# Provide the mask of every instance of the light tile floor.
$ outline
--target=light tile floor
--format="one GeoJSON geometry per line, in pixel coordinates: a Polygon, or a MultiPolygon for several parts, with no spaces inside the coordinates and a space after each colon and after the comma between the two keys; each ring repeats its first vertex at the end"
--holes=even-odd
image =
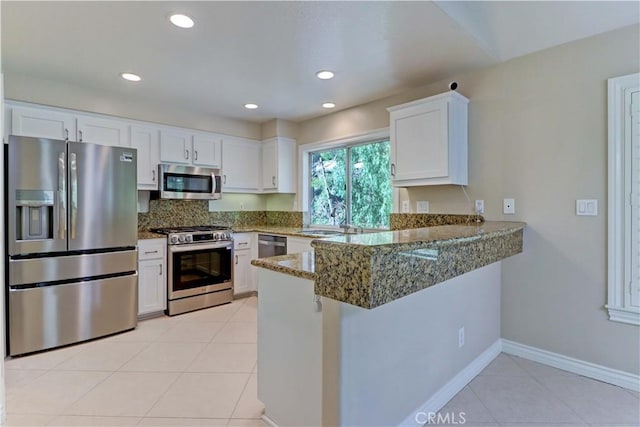
{"type": "MultiPolygon", "coordinates": [[[[44,353],[8,360],[5,366],[7,401],[7,426],[267,426],[259,419],[264,406],[257,400],[257,378],[256,374],[257,298],[251,297],[226,305],[173,317],[163,317],[139,322],[137,330],[111,337],[44,353]]],[[[501,354],[491,364],[440,411],[441,417],[448,416],[449,425],[460,424],[462,411],[466,427],[621,426],[640,426],[640,394],[519,358],[501,354]]]]}
{"type": "Polygon", "coordinates": [[[257,298],[249,297],[226,305],[172,317],[161,317],[139,322],[137,330],[90,342],[6,361],[5,369],[7,404],[7,426],[18,426],[266,426],[260,419],[264,407],[257,397],[257,298]]]}
{"type": "Polygon", "coordinates": [[[514,356],[500,354],[489,366],[439,411],[441,424],[433,423],[425,425],[451,425],[452,420],[461,421],[460,413],[464,412],[465,427],[548,427],[555,426],[570,427],[587,426],[608,427],[621,426],[636,427],[640,426],[640,395],[636,392],[590,379],[514,356]]]}

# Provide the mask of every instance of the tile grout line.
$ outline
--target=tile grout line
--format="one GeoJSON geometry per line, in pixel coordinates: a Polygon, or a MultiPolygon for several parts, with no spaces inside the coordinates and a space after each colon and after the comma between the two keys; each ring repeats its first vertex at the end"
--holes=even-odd
{"type": "MultiPolygon", "coordinates": [[[[539,377],[530,372],[526,369],[518,364],[516,359],[513,358],[517,356],[508,355],[513,361],[517,365],[522,369],[538,384],[545,390],[554,396],[555,400],[559,402],[564,406],[569,409],[569,411],[575,415],[584,423],[591,426],[590,422],[585,419],[578,413],[566,402],[559,396],[550,389],[543,384],[539,379],[539,377]]],[[[556,375],[560,377],[562,375],[556,375]]]]}

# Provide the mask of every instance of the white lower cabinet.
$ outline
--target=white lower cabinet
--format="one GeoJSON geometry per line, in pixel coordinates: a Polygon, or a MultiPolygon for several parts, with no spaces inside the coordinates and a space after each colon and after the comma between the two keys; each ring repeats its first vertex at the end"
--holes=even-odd
{"type": "Polygon", "coordinates": [[[314,250],[311,245],[311,241],[315,239],[311,238],[287,237],[287,254],[291,254],[305,252],[313,252],[314,250]]]}
{"type": "Polygon", "coordinates": [[[166,309],[167,298],[166,261],[166,239],[161,238],[157,239],[147,239],[138,241],[138,315],[140,317],[162,312],[166,309]]]}
{"type": "Polygon", "coordinates": [[[255,233],[234,233],[234,295],[244,294],[256,291],[256,274],[255,267],[251,265],[251,260],[257,257],[257,250],[254,244],[255,233]]]}

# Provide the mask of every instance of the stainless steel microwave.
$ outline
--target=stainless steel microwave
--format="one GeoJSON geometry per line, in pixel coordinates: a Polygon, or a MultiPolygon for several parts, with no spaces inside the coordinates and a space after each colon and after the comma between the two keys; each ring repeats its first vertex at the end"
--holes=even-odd
{"type": "Polygon", "coordinates": [[[159,164],[159,186],[160,198],[167,199],[190,199],[213,200],[222,198],[220,169],[212,168],[195,167],[169,164],[159,164]]]}

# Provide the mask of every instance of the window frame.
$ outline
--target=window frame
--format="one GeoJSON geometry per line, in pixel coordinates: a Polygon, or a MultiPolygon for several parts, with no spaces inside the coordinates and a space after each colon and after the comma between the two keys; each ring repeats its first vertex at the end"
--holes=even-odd
{"type": "MultiPolygon", "coordinates": [[[[299,145],[299,165],[300,175],[298,192],[299,198],[300,208],[304,213],[304,225],[311,225],[315,228],[340,229],[336,226],[316,224],[310,224],[311,217],[310,206],[311,195],[310,192],[310,161],[311,153],[321,151],[327,151],[370,143],[378,142],[387,139],[390,141],[390,129],[387,127],[344,137],[299,145]]],[[[399,199],[398,194],[398,188],[392,187],[392,208],[391,212],[395,212],[395,208],[399,199]]]]}
{"type": "Polygon", "coordinates": [[[640,307],[632,305],[632,280],[630,274],[632,262],[631,227],[630,217],[631,211],[631,191],[632,175],[629,170],[631,146],[631,105],[631,93],[640,91],[640,73],[608,79],[608,256],[608,298],[606,307],[610,320],[640,326],[640,307]]]}

